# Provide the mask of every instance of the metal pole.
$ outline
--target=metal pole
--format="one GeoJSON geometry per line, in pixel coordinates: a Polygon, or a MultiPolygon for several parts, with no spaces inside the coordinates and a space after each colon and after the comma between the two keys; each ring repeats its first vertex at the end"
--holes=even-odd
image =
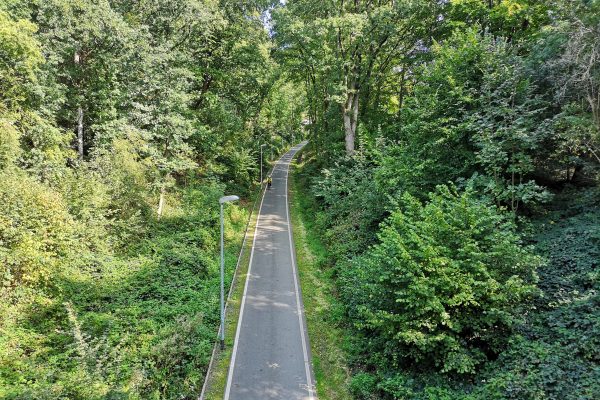
{"type": "Polygon", "coordinates": [[[260,147],[260,175],[261,179],[260,186],[262,189],[263,177],[263,147],[267,145],[265,144],[261,144],[260,147]]]}
{"type": "Polygon", "coordinates": [[[220,262],[220,312],[221,316],[220,333],[219,337],[221,350],[223,350],[225,346],[224,342],[225,332],[225,310],[224,287],[224,266],[225,262],[224,257],[224,217],[223,213],[224,207],[224,203],[239,200],[239,197],[235,195],[231,195],[227,196],[224,196],[219,199],[220,207],[220,229],[221,233],[220,240],[221,247],[220,262]]]}
{"type": "Polygon", "coordinates": [[[221,247],[221,252],[220,275],[220,305],[221,317],[220,340],[221,350],[224,350],[225,347],[224,342],[224,332],[225,326],[224,322],[225,318],[224,309],[224,225],[223,206],[223,202],[220,205],[220,217],[221,235],[220,239],[221,247]]]}

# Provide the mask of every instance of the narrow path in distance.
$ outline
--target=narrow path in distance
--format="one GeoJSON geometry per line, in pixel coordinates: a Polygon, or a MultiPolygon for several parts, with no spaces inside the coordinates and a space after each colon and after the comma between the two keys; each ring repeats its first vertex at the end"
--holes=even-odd
{"type": "Polygon", "coordinates": [[[289,165],[294,155],[307,143],[304,142],[294,147],[277,162],[272,173],[272,188],[265,191],[259,211],[247,278],[244,290],[225,392],[224,400],[262,400],[266,399],[299,400],[315,399],[310,353],[300,289],[298,279],[291,231],[287,193],[289,165]]]}

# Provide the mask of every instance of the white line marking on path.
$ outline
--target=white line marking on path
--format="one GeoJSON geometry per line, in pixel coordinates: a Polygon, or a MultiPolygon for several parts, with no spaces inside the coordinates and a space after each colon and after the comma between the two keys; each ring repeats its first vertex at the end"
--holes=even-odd
{"type": "MultiPolygon", "coordinates": [[[[244,310],[246,301],[249,282],[251,275],[251,271],[253,258],[260,220],[264,199],[267,191],[263,189],[263,191],[255,228],[250,257],[248,269],[246,276],[246,280],[238,320],[230,364],[227,378],[227,382],[225,391],[224,400],[229,400],[230,393],[236,357],[244,310]]],[[[284,158],[285,153],[276,163],[273,169],[274,172],[276,165],[284,158]]],[[[287,198],[287,192],[286,194],[286,200],[287,198]]]]}

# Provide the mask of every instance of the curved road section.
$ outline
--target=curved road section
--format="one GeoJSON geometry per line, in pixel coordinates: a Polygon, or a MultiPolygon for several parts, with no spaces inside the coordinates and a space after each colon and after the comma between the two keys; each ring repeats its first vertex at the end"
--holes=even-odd
{"type": "Polygon", "coordinates": [[[297,273],[288,206],[287,187],[289,164],[294,156],[307,142],[294,147],[277,162],[272,173],[272,188],[265,191],[260,207],[251,255],[248,276],[246,280],[225,392],[224,400],[263,400],[267,399],[298,400],[315,399],[309,346],[297,273]]]}

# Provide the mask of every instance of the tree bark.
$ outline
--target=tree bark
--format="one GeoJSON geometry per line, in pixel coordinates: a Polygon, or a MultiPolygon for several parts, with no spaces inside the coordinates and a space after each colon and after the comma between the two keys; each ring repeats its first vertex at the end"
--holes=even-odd
{"type": "Polygon", "coordinates": [[[160,191],[159,201],[157,213],[158,218],[160,219],[162,215],[164,210],[165,200],[166,190],[165,185],[162,185],[160,191]]]}
{"type": "Polygon", "coordinates": [[[347,156],[353,156],[355,149],[355,145],[356,131],[358,119],[359,103],[359,94],[358,89],[354,83],[351,88],[353,89],[348,92],[346,101],[343,107],[343,115],[345,135],[345,145],[347,156]]]}
{"type": "Polygon", "coordinates": [[[200,109],[202,108],[205,96],[209,89],[213,81],[213,76],[207,73],[206,72],[203,76],[203,82],[197,99],[195,104],[195,108],[199,110],[200,109]]]}
{"type": "Polygon", "coordinates": [[[597,100],[596,100],[592,90],[589,91],[593,93],[589,93],[586,97],[591,109],[593,121],[595,122],[598,128],[600,128],[600,92],[598,93],[597,100]]]}
{"type": "MultiPolygon", "coordinates": [[[[81,104],[78,105],[77,128],[77,146],[79,159],[83,161],[84,155],[84,147],[83,124],[83,109],[81,104]]],[[[77,65],[81,65],[82,61],[82,56],[80,51],[75,51],[74,56],[74,63],[77,65]]],[[[77,86],[81,86],[81,82],[77,85],[77,86]]]]}
{"type": "Polygon", "coordinates": [[[84,153],[84,147],[83,124],[83,110],[81,106],[78,107],[77,130],[77,135],[78,151],[79,159],[83,161],[84,153]]]}

